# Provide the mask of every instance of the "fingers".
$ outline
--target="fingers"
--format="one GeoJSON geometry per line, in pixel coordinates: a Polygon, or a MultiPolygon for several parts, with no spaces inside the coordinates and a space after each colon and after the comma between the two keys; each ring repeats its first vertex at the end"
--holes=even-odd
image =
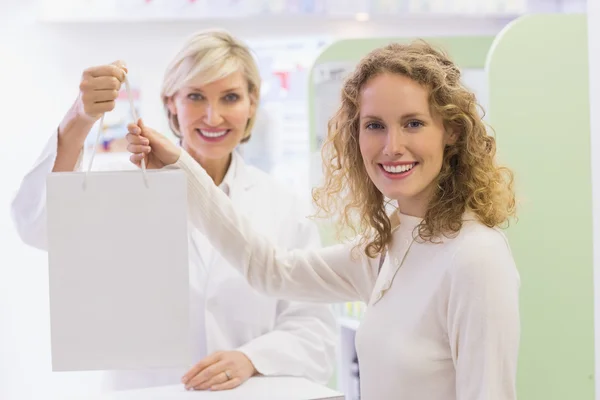
{"type": "Polygon", "coordinates": [[[202,384],[197,388],[200,390],[206,390],[211,388],[217,385],[223,384],[230,380],[225,372],[223,371],[214,376],[210,379],[202,384]]]}
{"type": "Polygon", "coordinates": [[[115,102],[118,97],[121,83],[117,78],[108,76],[100,77],[84,77],[80,84],[80,98],[84,112],[88,115],[93,116],[112,111],[115,106],[115,102]]]}
{"type": "MultiPolygon", "coordinates": [[[[190,380],[203,370],[209,366],[219,361],[221,354],[220,352],[216,352],[206,357],[190,369],[182,378],[182,383],[187,385],[190,380]]],[[[141,158],[140,161],[141,163],[141,158]]]]}
{"type": "Polygon", "coordinates": [[[128,124],[129,133],[125,136],[128,143],[127,150],[134,155],[140,155],[139,160],[140,162],[143,157],[151,152],[150,144],[148,139],[144,137],[139,134],[131,133],[133,131],[139,131],[139,128],[133,124],[128,124]]]}
{"type": "Polygon", "coordinates": [[[160,142],[160,134],[159,134],[151,128],[145,126],[143,120],[139,117],[137,125],[141,131],[141,135],[148,138],[149,140],[153,142],[153,145],[158,145],[160,142]]]}
{"type": "Polygon", "coordinates": [[[82,90],[81,97],[85,104],[94,105],[92,104],[98,103],[113,102],[117,99],[118,95],[118,90],[97,90],[94,89],[90,90],[82,90]]]}
{"type": "Polygon", "coordinates": [[[116,61],[111,64],[91,67],[84,71],[81,80],[79,88],[80,92],[78,99],[78,114],[95,119],[99,118],[101,114],[112,111],[115,107],[115,100],[117,99],[122,83],[125,79],[127,69],[123,61],[116,61]]]}
{"type": "Polygon", "coordinates": [[[91,91],[114,90],[119,91],[122,83],[119,79],[113,76],[102,76],[98,77],[87,77],[83,79],[80,84],[80,91],[91,91]]]}
{"type": "MultiPolygon", "coordinates": [[[[137,124],[129,124],[126,139],[128,143],[128,151],[134,154],[130,159],[135,163],[144,159],[144,155],[149,156],[150,163],[146,160],[148,168],[151,164],[153,168],[159,168],[176,163],[181,155],[181,149],[159,133],[150,128],[143,125],[143,121],[140,119],[137,124]]],[[[199,362],[185,377],[189,380],[204,368],[219,360],[221,353],[216,353],[199,362]]]]}
{"type": "Polygon", "coordinates": [[[236,377],[233,378],[223,383],[214,385],[210,387],[211,392],[212,391],[229,390],[234,388],[240,386],[242,382],[240,378],[236,377]]]}
{"type": "Polygon", "coordinates": [[[135,165],[139,167],[141,167],[141,163],[145,158],[145,154],[141,154],[139,153],[137,154],[132,154],[130,157],[130,161],[135,165]]]}
{"type": "Polygon", "coordinates": [[[141,135],[141,131],[137,125],[130,123],[128,126],[128,134],[124,137],[130,145],[137,146],[141,146],[150,147],[150,140],[146,137],[141,135]]]}
{"type": "Polygon", "coordinates": [[[122,82],[113,76],[101,76],[99,77],[93,77],[82,80],[79,86],[82,90],[113,90],[120,91],[122,82]]]}
{"type": "MultiPolygon", "coordinates": [[[[130,123],[127,125],[128,133],[134,136],[141,137],[142,130],[141,129],[136,123],[130,123]]],[[[134,140],[134,138],[131,139],[134,140]]]]}
{"type": "Polygon", "coordinates": [[[114,65],[123,70],[124,70],[127,74],[128,70],[126,66],[126,63],[122,60],[117,60],[113,62],[112,61],[111,65],[114,65]]]}
{"type": "Polygon", "coordinates": [[[192,388],[202,390],[208,389],[212,385],[225,382],[228,378],[224,372],[226,368],[225,362],[219,361],[207,367],[190,380],[186,385],[186,388],[192,388]]]}
{"type": "Polygon", "coordinates": [[[125,80],[126,69],[120,66],[114,64],[105,65],[92,67],[85,70],[83,76],[84,78],[109,77],[115,77],[121,82],[125,80]]]}
{"type": "Polygon", "coordinates": [[[150,146],[136,145],[128,144],[127,149],[130,153],[135,154],[148,154],[152,151],[151,150],[150,146]]]}
{"type": "Polygon", "coordinates": [[[128,124],[127,127],[129,133],[135,136],[140,136],[140,138],[143,132],[144,134],[143,129],[141,123],[141,118],[139,118],[137,123],[133,122],[128,124]]]}
{"type": "MultiPolygon", "coordinates": [[[[148,133],[149,129],[147,129],[142,119],[143,118],[139,118],[137,122],[138,122],[138,125],[142,131],[142,132],[147,133],[148,133]]],[[[150,133],[152,133],[151,131],[150,133]]]]}
{"type": "Polygon", "coordinates": [[[130,159],[131,162],[139,167],[141,166],[141,163],[151,151],[150,142],[148,138],[141,136],[141,130],[137,124],[131,123],[127,125],[128,133],[125,137],[128,143],[127,147],[127,151],[131,152],[130,159]]]}

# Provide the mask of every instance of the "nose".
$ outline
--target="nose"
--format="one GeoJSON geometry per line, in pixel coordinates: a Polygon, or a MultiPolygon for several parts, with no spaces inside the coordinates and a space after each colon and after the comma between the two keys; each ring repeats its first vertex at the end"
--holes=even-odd
{"type": "Polygon", "coordinates": [[[387,156],[395,156],[402,155],[406,150],[406,143],[407,139],[406,136],[402,130],[397,128],[393,128],[388,130],[386,140],[386,144],[384,148],[384,154],[387,156]]]}
{"type": "Polygon", "coordinates": [[[208,125],[215,127],[219,125],[223,122],[223,118],[219,106],[215,104],[209,104],[205,110],[204,122],[208,125]]]}

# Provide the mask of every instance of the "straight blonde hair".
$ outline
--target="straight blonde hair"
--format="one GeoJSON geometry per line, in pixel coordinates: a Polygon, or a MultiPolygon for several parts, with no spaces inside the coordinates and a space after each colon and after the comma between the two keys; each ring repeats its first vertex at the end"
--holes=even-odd
{"type": "MultiPolygon", "coordinates": [[[[243,43],[224,30],[208,30],[197,32],[188,38],[166,69],[161,90],[161,96],[171,129],[177,137],[181,138],[181,133],[177,116],[172,114],[167,105],[170,98],[192,81],[201,85],[205,85],[223,78],[238,71],[242,71],[248,82],[248,90],[251,102],[257,106],[259,100],[261,81],[258,67],[247,45],[243,43]]],[[[256,118],[256,111],[248,120],[242,144],[249,140],[256,118]]]]}

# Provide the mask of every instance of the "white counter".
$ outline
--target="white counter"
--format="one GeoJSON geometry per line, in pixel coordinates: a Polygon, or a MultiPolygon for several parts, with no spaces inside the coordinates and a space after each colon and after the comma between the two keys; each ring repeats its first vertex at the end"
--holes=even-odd
{"type": "MultiPolygon", "coordinates": [[[[253,377],[234,390],[212,392],[208,391],[186,391],[183,385],[177,385],[137,390],[116,392],[92,397],[86,395],[85,400],[208,400],[255,400],[344,400],[344,395],[303,378],[287,377],[253,377]]],[[[74,397],[70,400],[83,400],[83,397],[74,397]]]]}

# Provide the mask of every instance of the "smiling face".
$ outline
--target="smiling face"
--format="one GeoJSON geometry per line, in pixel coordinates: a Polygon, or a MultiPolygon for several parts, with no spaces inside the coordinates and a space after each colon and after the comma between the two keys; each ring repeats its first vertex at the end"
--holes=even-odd
{"type": "Polygon", "coordinates": [[[408,77],[398,74],[384,73],[371,78],[363,87],[360,94],[359,141],[360,150],[367,173],[375,185],[385,196],[398,202],[400,212],[411,215],[424,217],[441,169],[445,146],[452,143],[455,139],[445,131],[442,119],[432,114],[428,100],[429,91],[408,77]]]}
{"type": "Polygon", "coordinates": [[[247,79],[242,71],[237,71],[225,77],[205,85],[196,85],[193,80],[187,85],[178,90],[168,101],[169,110],[177,119],[184,149],[196,158],[205,159],[222,159],[229,156],[247,134],[246,129],[249,120],[255,111],[255,105],[250,96],[247,79]]]}

